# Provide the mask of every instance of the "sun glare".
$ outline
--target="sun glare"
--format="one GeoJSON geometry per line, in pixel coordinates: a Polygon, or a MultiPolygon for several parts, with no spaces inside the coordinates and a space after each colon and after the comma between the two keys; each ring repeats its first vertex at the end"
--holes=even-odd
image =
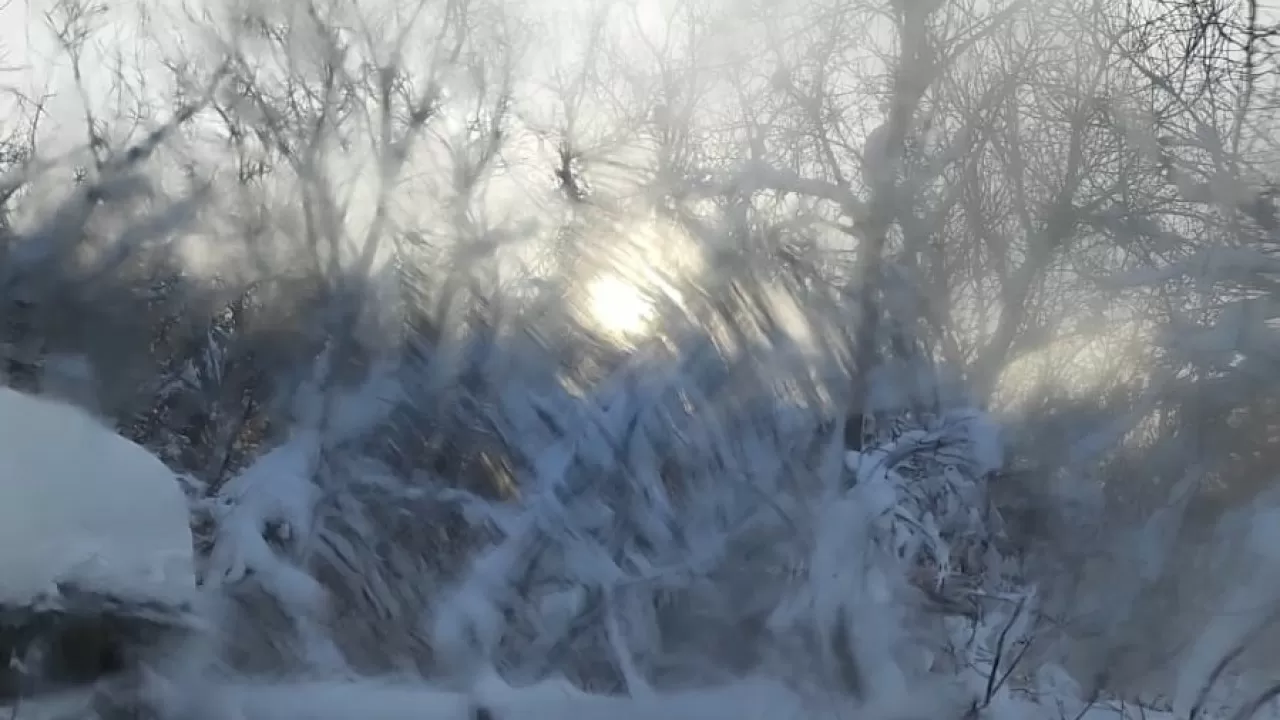
{"type": "Polygon", "coordinates": [[[623,279],[615,276],[602,276],[592,281],[588,288],[588,308],[591,316],[604,330],[623,335],[630,335],[642,332],[652,318],[654,310],[652,303],[639,288],[623,279]]]}

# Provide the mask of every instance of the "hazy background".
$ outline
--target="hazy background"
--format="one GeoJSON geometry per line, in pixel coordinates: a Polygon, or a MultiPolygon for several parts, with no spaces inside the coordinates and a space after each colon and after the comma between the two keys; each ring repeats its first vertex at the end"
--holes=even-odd
{"type": "Polygon", "coordinates": [[[209,591],[225,604],[224,665],[237,673],[398,673],[437,680],[495,668],[512,683],[563,675],[591,691],[686,688],[750,670],[867,699],[947,677],[979,677],[965,712],[994,712],[1000,693],[1034,693],[1062,666],[1079,700],[1177,698],[1186,710],[1214,679],[1237,706],[1274,667],[1268,631],[1280,584],[1270,519],[1279,374],[1275,8],[1246,0],[581,1],[561,3],[438,0],[125,2],[12,0],[0,12],[4,113],[0,128],[0,333],[8,382],[89,405],[188,477],[209,591]]]}

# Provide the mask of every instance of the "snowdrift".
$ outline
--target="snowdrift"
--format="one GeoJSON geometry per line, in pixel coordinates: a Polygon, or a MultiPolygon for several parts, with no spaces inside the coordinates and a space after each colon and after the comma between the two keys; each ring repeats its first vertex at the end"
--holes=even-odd
{"type": "Polygon", "coordinates": [[[187,501],[173,472],[147,450],[123,438],[79,408],[0,387],[0,599],[0,651],[8,662],[0,671],[0,705],[17,704],[6,711],[17,717],[66,717],[86,702],[86,693],[64,689],[88,686],[101,679],[128,673],[141,655],[197,628],[192,604],[198,599],[187,501]]]}
{"type": "Polygon", "coordinates": [[[135,601],[177,607],[193,601],[196,585],[188,503],[173,472],[147,450],[123,438],[84,411],[60,402],[0,387],[0,456],[4,472],[0,477],[0,578],[0,605],[15,606],[57,602],[66,588],[135,601]]]}

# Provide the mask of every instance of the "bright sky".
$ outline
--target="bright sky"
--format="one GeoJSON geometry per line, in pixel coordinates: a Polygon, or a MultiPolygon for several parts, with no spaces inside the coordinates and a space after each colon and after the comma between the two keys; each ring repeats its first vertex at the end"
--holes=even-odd
{"type": "MultiPolygon", "coordinates": [[[[172,73],[162,65],[165,58],[196,59],[199,38],[182,12],[182,6],[228,8],[236,0],[86,0],[107,9],[92,21],[96,28],[82,63],[88,103],[100,117],[120,117],[140,101],[152,106],[154,117],[167,117],[172,99],[172,73]]],[[[10,0],[0,8],[0,66],[7,68],[0,76],[0,85],[29,97],[51,94],[41,120],[40,147],[43,156],[57,156],[85,144],[84,105],[74,85],[70,64],[51,32],[45,15],[56,8],[59,0],[10,0]]],[[[483,184],[483,198],[476,204],[487,222],[518,221],[541,208],[554,207],[555,186],[550,175],[555,138],[540,138],[526,130],[505,138],[503,170],[483,184]]],[[[435,124],[445,135],[420,146],[419,157],[410,160],[398,212],[435,221],[444,216],[438,203],[422,203],[422,197],[441,197],[453,180],[437,170],[452,164],[450,136],[465,132],[463,116],[435,124]]],[[[527,44],[516,72],[523,79],[536,72],[546,76],[557,65],[574,67],[585,49],[585,15],[596,0],[538,8],[538,19],[564,29],[565,42],[527,44]]],[[[346,219],[351,237],[360,237],[371,219],[377,187],[370,152],[359,149],[332,153],[334,178],[340,178],[339,193],[346,200],[346,219]]],[[[589,280],[589,305],[602,324],[619,332],[637,332],[649,311],[642,293],[623,275],[603,275],[589,280]]],[[[524,95],[535,99],[521,108],[523,118],[553,130],[563,126],[562,98],[551,92],[538,101],[534,84],[520,88],[524,95]]],[[[665,0],[638,0],[626,19],[640,23],[652,40],[660,43],[665,0]]],[[[366,18],[403,3],[390,0],[363,0],[359,6],[366,18]]],[[[186,243],[191,260],[204,264],[221,262],[208,254],[207,242],[186,243]]],[[[426,57],[412,57],[413,52],[426,52],[430,43],[409,43],[406,66],[426,67],[426,57]]],[[[20,107],[11,95],[0,100],[0,117],[16,113],[20,107]]],[[[585,122],[596,111],[588,94],[581,110],[585,122]]],[[[288,180],[285,186],[265,194],[291,192],[288,180]]],[[[458,94],[468,90],[445,80],[458,94]]],[[[637,229],[638,236],[652,235],[652,229],[637,229]]],[[[592,135],[589,121],[579,132],[592,135]]],[[[464,98],[456,107],[475,107],[464,98]]],[[[275,11],[287,7],[283,4],[269,6],[275,11]]],[[[647,224],[646,218],[627,222],[647,224]]],[[[374,49],[385,53],[390,45],[374,49]]]]}
{"type": "MultiPolygon", "coordinates": [[[[180,44],[199,44],[181,30],[180,0],[110,0],[85,64],[91,104],[98,108],[128,106],[134,99],[114,95],[113,67],[124,65],[126,83],[166,106],[171,93],[165,81],[171,74],[160,65],[161,53],[180,58],[180,44]]],[[[537,209],[553,206],[556,190],[549,175],[555,138],[540,138],[528,131],[512,133],[504,142],[505,170],[486,181],[481,206],[489,221],[519,221],[537,209]]],[[[44,87],[71,88],[68,64],[56,46],[42,18],[57,0],[11,0],[0,12],[0,41],[7,52],[7,65],[19,68],[0,77],[32,95],[44,87]]],[[[550,67],[573,66],[586,49],[587,17],[593,5],[602,5],[608,0],[578,0],[536,8],[537,18],[562,29],[555,44],[531,40],[516,71],[524,79],[536,73],[548,77],[550,67]]],[[[651,310],[637,284],[647,284],[644,271],[631,266],[627,272],[606,272],[584,279],[589,306],[602,324],[621,333],[637,332],[651,310]]],[[[437,170],[449,165],[448,146],[438,142],[425,146],[405,174],[411,178],[396,212],[432,223],[444,216],[438,203],[421,201],[427,197],[439,197],[452,180],[437,170]]],[[[346,219],[351,237],[361,237],[371,217],[376,186],[369,152],[359,147],[347,153],[334,153],[334,175],[344,179],[343,194],[349,202],[346,219]]],[[[43,141],[45,153],[83,143],[83,112],[76,93],[63,91],[52,101],[43,141]]],[[[617,3],[620,34],[637,22],[652,45],[663,45],[666,17],[678,0],[635,0],[635,4],[617,3]]],[[[622,232],[637,246],[666,249],[683,241],[645,217],[624,219],[622,232]]],[[[550,89],[521,108],[527,120],[555,129],[563,123],[562,98],[550,89]]],[[[589,93],[583,103],[580,133],[592,140],[591,113],[599,110],[598,98],[589,93]]],[[[652,249],[643,249],[630,260],[614,259],[618,265],[663,262],[652,249]]],[[[396,4],[394,0],[361,0],[360,12],[377,12],[396,4]]],[[[631,154],[630,160],[644,165],[643,152],[622,142],[615,155],[631,154]]],[[[649,60],[643,41],[633,31],[628,43],[640,59],[649,60]]],[[[236,0],[186,0],[207,7],[227,7],[236,0]]],[[[462,117],[454,117],[451,124],[453,133],[462,132],[462,117]]],[[[430,43],[409,43],[408,51],[424,51],[430,43]]],[[[288,193],[288,186],[271,192],[288,193]]]]}

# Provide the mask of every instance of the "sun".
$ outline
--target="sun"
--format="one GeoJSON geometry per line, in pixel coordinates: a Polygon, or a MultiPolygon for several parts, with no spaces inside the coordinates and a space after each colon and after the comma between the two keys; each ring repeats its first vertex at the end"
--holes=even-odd
{"type": "Polygon", "coordinates": [[[624,335],[634,335],[642,332],[649,326],[654,314],[654,305],[639,287],[619,277],[611,275],[605,275],[590,281],[587,291],[588,310],[592,319],[608,332],[624,335]]]}

